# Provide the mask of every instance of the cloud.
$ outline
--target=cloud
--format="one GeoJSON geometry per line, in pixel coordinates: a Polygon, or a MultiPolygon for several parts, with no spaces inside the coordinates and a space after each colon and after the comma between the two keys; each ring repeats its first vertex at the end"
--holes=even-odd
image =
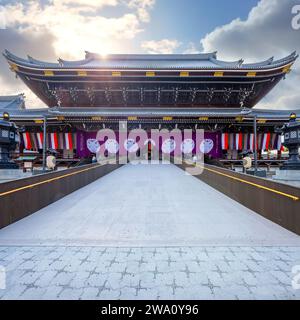
{"type": "MultiPolygon", "coordinates": [[[[219,58],[223,59],[234,60],[242,58],[250,62],[260,60],[264,60],[272,56],[280,58],[296,50],[300,53],[300,30],[294,30],[291,24],[293,16],[292,9],[294,5],[299,4],[299,0],[261,0],[251,11],[246,20],[236,19],[226,25],[217,28],[206,36],[200,41],[205,52],[219,51],[219,58]]],[[[259,103],[258,107],[267,107],[289,109],[295,109],[300,108],[300,92],[299,88],[300,78],[300,61],[297,61],[291,74],[287,75],[287,80],[282,82],[264,99],[259,103]]]]}
{"type": "MultiPolygon", "coordinates": [[[[122,50],[125,42],[133,39],[136,35],[142,31],[138,17],[135,13],[127,13],[116,18],[105,17],[98,14],[84,14],[80,11],[85,9],[85,6],[81,6],[80,3],[87,3],[90,1],[76,0],[76,6],[71,6],[72,0],[62,1],[55,0],[49,4],[43,6],[38,2],[34,1],[30,1],[25,5],[20,3],[6,7],[8,27],[14,28],[20,32],[25,31],[33,33],[48,32],[54,36],[53,46],[57,55],[66,58],[73,58],[78,59],[82,58],[83,50],[94,51],[101,53],[107,53],[122,50]]],[[[103,0],[97,5],[112,4],[116,2],[106,1],[103,0]]]]}
{"type": "MultiPolygon", "coordinates": [[[[7,48],[18,55],[24,55],[24,52],[34,52],[40,59],[48,61],[54,60],[56,56],[55,51],[52,45],[54,40],[54,36],[48,32],[32,33],[26,31],[20,32],[10,28],[4,30],[0,30],[0,50],[1,54],[7,48]]],[[[15,74],[9,70],[9,66],[2,55],[0,57],[0,81],[1,95],[6,95],[24,93],[27,98],[26,100],[28,106],[43,106],[44,104],[34,95],[30,89],[28,89],[20,79],[16,79],[15,74]]]]}
{"type": "Polygon", "coordinates": [[[154,7],[156,0],[129,0],[128,5],[130,8],[137,9],[137,13],[139,18],[142,22],[149,22],[150,20],[150,16],[149,11],[154,7]]]}
{"type": "Polygon", "coordinates": [[[75,5],[82,6],[86,6],[92,8],[101,8],[105,6],[115,6],[118,4],[118,0],[52,0],[53,4],[55,5],[59,4],[66,5],[74,6],[75,5]]]}
{"type": "MultiPolygon", "coordinates": [[[[0,51],[7,49],[20,56],[28,54],[41,60],[54,61],[59,57],[66,59],[82,59],[85,50],[102,53],[123,53],[125,48],[130,51],[132,41],[143,29],[142,24],[150,20],[149,12],[155,4],[155,0],[47,0],[31,1],[22,1],[4,2],[6,30],[0,30],[0,51]],[[109,17],[103,15],[101,10],[106,6],[123,7],[119,16],[109,17]]],[[[25,92],[28,97],[30,96],[34,106],[42,105],[41,101],[33,99],[34,95],[25,86],[22,82],[14,79],[3,57],[0,58],[1,75],[0,73],[1,94],[25,92]]]]}
{"type": "Polygon", "coordinates": [[[194,42],[189,42],[186,47],[186,48],[183,53],[186,54],[196,54],[200,52],[201,51],[194,42]]]}
{"type": "Polygon", "coordinates": [[[157,41],[151,40],[142,42],[141,46],[143,50],[144,50],[148,53],[153,54],[157,53],[164,54],[169,54],[174,53],[174,52],[181,44],[178,40],[164,39],[157,41]]]}

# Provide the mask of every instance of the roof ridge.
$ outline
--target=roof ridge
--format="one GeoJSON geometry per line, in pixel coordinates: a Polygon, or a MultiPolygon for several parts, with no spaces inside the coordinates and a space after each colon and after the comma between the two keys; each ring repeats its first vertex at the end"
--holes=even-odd
{"type": "Polygon", "coordinates": [[[103,55],[86,51],[85,59],[88,60],[88,59],[93,60],[97,60],[101,59],[102,60],[138,60],[161,60],[159,59],[166,60],[204,60],[209,59],[212,57],[216,59],[216,56],[217,52],[207,53],[187,54],[183,53],[179,54],[133,54],[130,53],[126,54],[113,54],[103,55]]]}
{"type": "Polygon", "coordinates": [[[17,94],[19,95],[14,95],[0,96],[0,102],[7,103],[2,109],[8,110],[11,109],[16,109],[21,110],[25,108],[25,99],[24,94],[17,94]]]}
{"type": "Polygon", "coordinates": [[[116,68],[130,68],[135,61],[137,65],[142,64],[142,66],[136,68],[147,68],[146,63],[153,68],[155,68],[155,61],[159,64],[163,61],[166,69],[181,69],[187,68],[198,69],[215,69],[219,67],[226,69],[234,68],[235,69],[261,69],[286,65],[295,61],[298,57],[296,51],[286,57],[274,61],[273,57],[261,62],[246,64],[245,65],[242,59],[234,62],[218,60],[217,57],[217,52],[193,54],[115,54],[104,56],[86,51],[85,59],[76,61],[69,61],[61,59],[58,59],[58,63],[50,63],[41,61],[28,56],[27,60],[16,56],[7,50],[2,53],[8,61],[25,66],[34,67],[57,68],[62,67],[70,68],[75,67],[84,67],[90,63],[92,64],[95,62],[95,67],[104,68],[108,65],[114,63],[116,60],[116,68]],[[210,66],[205,65],[205,62],[210,62],[214,65],[210,66]],[[175,66],[170,66],[172,61],[175,66]],[[101,65],[97,67],[97,61],[101,65]],[[182,68],[179,64],[183,62],[182,68]],[[186,66],[190,63],[191,66],[186,66]],[[117,66],[120,65],[124,64],[124,66],[117,66]],[[193,66],[193,61],[195,66],[195,68],[193,66]]]}

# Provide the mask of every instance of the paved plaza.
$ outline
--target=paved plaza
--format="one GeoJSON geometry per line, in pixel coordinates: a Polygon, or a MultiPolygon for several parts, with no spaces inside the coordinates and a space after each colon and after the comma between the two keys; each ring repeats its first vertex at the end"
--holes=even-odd
{"type": "Polygon", "coordinates": [[[300,299],[300,290],[294,290],[291,284],[293,276],[291,272],[293,266],[300,263],[300,250],[296,247],[172,247],[155,248],[71,247],[6,247],[0,249],[0,261],[7,271],[7,290],[0,290],[0,299],[300,299]]]}
{"type": "Polygon", "coordinates": [[[173,165],[157,164],[153,165],[126,165],[117,170],[20,221],[0,230],[0,264],[6,275],[6,289],[0,289],[0,299],[227,299],[300,299],[300,291],[292,288],[293,277],[292,268],[300,263],[300,237],[263,218],[173,165]]]}

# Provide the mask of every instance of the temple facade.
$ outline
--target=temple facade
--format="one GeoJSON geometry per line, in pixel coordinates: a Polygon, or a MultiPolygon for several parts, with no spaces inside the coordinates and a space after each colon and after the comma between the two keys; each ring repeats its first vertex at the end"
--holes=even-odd
{"type": "Polygon", "coordinates": [[[237,108],[244,107],[251,108],[265,96],[290,70],[297,57],[296,52],[280,60],[269,59],[262,62],[251,64],[245,64],[243,60],[232,62],[218,61],[216,53],[203,54],[161,55],[115,55],[101,56],[87,51],[84,61],[67,61],[59,59],[58,63],[47,63],[28,57],[27,60],[19,58],[5,50],[4,55],[11,68],[40,99],[49,107],[81,108],[96,107],[137,107],[141,109],[148,106],[152,108],[171,107],[198,107],[237,108]]]}
{"type": "MultiPolygon", "coordinates": [[[[21,150],[25,149],[41,151],[43,147],[43,121],[47,120],[47,147],[58,150],[62,159],[69,158],[78,159],[89,156],[94,153],[92,142],[96,137],[96,132],[102,128],[109,128],[117,132],[121,121],[126,122],[128,130],[142,128],[149,132],[153,129],[183,130],[188,128],[193,132],[198,129],[205,129],[205,145],[199,146],[192,142],[188,149],[192,154],[199,147],[210,156],[220,159],[239,159],[244,151],[253,151],[253,119],[257,118],[258,132],[258,149],[261,156],[268,150],[277,150],[277,159],[280,159],[281,137],[275,130],[290,118],[291,110],[281,111],[252,108],[289,73],[293,64],[298,57],[296,53],[279,60],[269,59],[260,63],[245,64],[243,60],[228,62],[218,60],[216,53],[188,55],[113,55],[103,56],[87,52],[84,61],[67,61],[59,59],[57,63],[42,62],[31,57],[22,59],[5,50],[4,55],[13,71],[49,108],[26,109],[23,95],[0,98],[0,112],[8,111],[12,120],[22,128],[21,137],[21,150]]],[[[119,149],[117,137],[112,148],[112,141],[103,141],[103,147],[109,151],[117,153],[119,149]]],[[[173,148],[163,149],[164,141],[158,146],[151,146],[158,148],[163,152],[174,152],[173,148]]]]}

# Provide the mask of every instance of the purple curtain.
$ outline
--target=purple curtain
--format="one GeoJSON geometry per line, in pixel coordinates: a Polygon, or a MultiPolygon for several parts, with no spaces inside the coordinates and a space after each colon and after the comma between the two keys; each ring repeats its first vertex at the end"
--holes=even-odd
{"type": "MultiPolygon", "coordinates": [[[[206,154],[210,155],[214,158],[220,158],[222,154],[221,145],[221,133],[204,132],[204,141],[201,141],[201,146],[196,144],[196,135],[197,134],[193,133],[191,138],[195,141],[195,145],[193,153],[199,153],[201,147],[201,151],[206,153],[206,154]]],[[[76,142],[77,146],[77,156],[81,158],[82,157],[87,157],[91,155],[91,153],[88,148],[87,143],[88,139],[96,139],[96,132],[91,132],[77,131],[77,138],[76,142]]],[[[160,152],[162,149],[162,145],[164,138],[159,138],[159,146],[160,152]]],[[[175,154],[179,151],[181,154],[180,147],[180,143],[178,143],[175,150],[175,154]]],[[[119,138],[119,133],[117,132],[115,133],[117,142],[120,143],[119,138]]],[[[104,144],[103,140],[102,142],[99,142],[100,146],[104,144]]],[[[151,139],[150,134],[148,134],[148,139],[151,139]]],[[[141,145],[143,145],[144,141],[141,141],[141,145]]],[[[121,144],[125,141],[122,139],[121,144]]],[[[121,150],[124,146],[120,146],[121,150]]],[[[181,143],[182,138],[181,136],[180,141],[181,143]]],[[[174,155],[174,152],[170,153],[174,155]]]]}

